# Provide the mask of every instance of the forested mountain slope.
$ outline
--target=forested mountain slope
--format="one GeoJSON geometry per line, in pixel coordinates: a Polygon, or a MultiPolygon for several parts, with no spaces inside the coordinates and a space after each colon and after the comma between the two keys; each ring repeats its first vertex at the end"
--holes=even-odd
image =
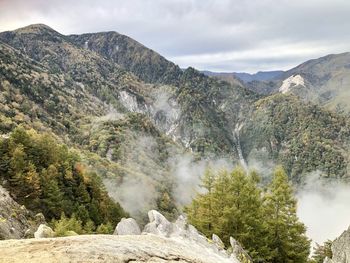
{"type": "Polygon", "coordinates": [[[344,178],[348,176],[349,150],[349,123],[347,118],[302,101],[297,97],[286,94],[263,97],[249,90],[243,86],[211,78],[192,68],[183,70],[160,55],[128,37],[112,32],[65,36],[44,25],[32,25],[13,31],[0,33],[0,107],[1,132],[4,136],[20,125],[28,129],[32,128],[40,132],[52,132],[57,139],[78,151],[82,162],[92,171],[103,177],[105,184],[111,195],[123,205],[126,210],[139,218],[143,217],[145,211],[156,208],[170,217],[175,215],[180,207],[173,192],[179,183],[174,176],[176,158],[186,152],[194,160],[224,158],[233,164],[250,165],[254,161],[267,159],[273,162],[283,164],[295,182],[301,182],[304,174],[317,169],[334,178],[344,178]]]}

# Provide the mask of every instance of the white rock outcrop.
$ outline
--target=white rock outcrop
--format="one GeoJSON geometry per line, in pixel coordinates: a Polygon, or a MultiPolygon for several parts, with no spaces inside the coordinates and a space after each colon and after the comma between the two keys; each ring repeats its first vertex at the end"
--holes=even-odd
{"type": "Polygon", "coordinates": [[[149,233],[153,234],[167,237],[171,235],[172,229],[172,224],[161,214],[157,211],[156,210],[152,210],[148,212],[149,222],[145,227],[143,231],[145,233],[149,233]]]}
{"type": "Polygon", "coordinates": [[[34,237],[37,238],[47,238],[54,237],[54,231],[49,227],[44,224],[40,224],[40,225],[37,230],[34,234],[34,237]]]}
{"type": "Polygon", "coordinates": [[[218,236],[214,234],[211,241],[202,234],[193,226],[187,223],[186,218],[182,215],[179,216],[177,220],[173,223],[169,222],[162,214],[155,210],[150,210],[148,214],[150,222],[145,227],[142,234],[150,234],[168,238],[169,240],[173,240],[184,244],[189,243],[189,246],[201,247],[203,251],[208,251],[214,255],[218,256],[222,258],[220,262],[240,262],[237,258],[243,258],[247,261],[244,262],[250,262],[250,258],[247,254],[242,248],[237,241],[232,238],[232,244],[234,244],[234,247],[232,247],[232,254],[225,250],[225,245],[218,236]]]}
{"type": "MultiPolygon", "coordinates": [[[[218,236],[214,235],[212,241],[207,238],[197,231],[195,227],[187,223],[185,217],[181,216],[173,223],[169,222],[164,216],[155,210],[151,210],[148,214],[150,222],[146,226],[142,234],[130,234],[132,231],[138,233],[135,221],[130,218],[121,220],[116,229],[117,235],[84,235],[54,238],[17,240],[8,240],[0,242],[0,263],[5,262],[29,262],[33,263],[44,262],[56,263],[67,262],[75,263],[80,262],[139,262],[162,263],[167,262],[190,263],[229,263],[250,262],[246,256],[244,251],[233,238],[232,241],[234,246],[233,253],[226,251],[223,243],[218,236]],[[127,235],[119,235],[120,233],[127,233],[127,235]]],[[[46,226],[42,224],[36,234],[36,238],[40,232],[40,237],[47,237],[51,231],[46,226]]]]}
{"type": "Polygon", "coordinates": [[[304,86],[305,88],[305,83],[304,78],[300,75],[294,75],[284,80],[280,88],[279,87],[279,92],[283,93],[284,94],[290,91],[290,89],[296,86],[304,86]]]}
{"type": "Polygon", "coordinates": [[[230,259],[194,243],[184,240],[179,241],[159,236],[149,234],[147,235],[83,235],[66,237],[39,239],[10,240],[0,241],[0,263],[42,263],[46,262],[55,263],[71,263],[86,262],[103,263],[112,262],[117,263],[132,262],[139,263],[143,262],[154,263],[162,263],[166,262],[181,263],[226,263],[239,262],[234,259],[230,259]]]}
{"type": "Polygon", "coordinates": [[[114,232],[114,235],[140,235],[141,233],[140,227],[138,225],[135,219],[131,218],[122,218],[122,220],[118,223],[114,232]]]}
{"type": "Polygon", "coordinates": [[[214,233],[212,236],[212,240],[217,247],[223,249],[225,248],[225,246],[221,239],[216,235],[214,233]]]}

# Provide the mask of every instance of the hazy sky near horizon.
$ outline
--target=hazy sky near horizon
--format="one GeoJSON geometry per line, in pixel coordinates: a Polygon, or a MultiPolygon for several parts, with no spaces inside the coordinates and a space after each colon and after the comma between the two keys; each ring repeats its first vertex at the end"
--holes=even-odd
{"type": "Polygon", "coordinates": [[[0,0],[0,31],[11,30],[35,23],[43,23],[64,34],[106,31],[115,31],[133,38],[183,67],[192,66],[200,70],[253,72],[265,70],[289,69],[306,60],[330,54],[350,51],[350,0],[344,0],[190,0],[74,0],[0,0]]]}

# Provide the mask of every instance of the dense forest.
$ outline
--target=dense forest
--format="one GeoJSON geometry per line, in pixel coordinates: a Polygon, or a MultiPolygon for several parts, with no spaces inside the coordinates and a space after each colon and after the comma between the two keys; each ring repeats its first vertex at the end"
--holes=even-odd
{"type": "Polygon", "coordinates": [[[122,217],[127,215],[118,203],[115,203],[108,195],[101,181],[97,175],[91,172],[79,162],[80,156],[73,151],[69,150],[67,146],[59,144],[51,134],[39,134],[33,130],[26,131],[24,128],[19,126],[12,132],[8,138],[2,138],[0,141],[0,172],[2,183],[5,187],[9,189],[12,195],[17,202],[24,205],[33,212],[42,212],[47,220],[56,220],[67,217],[76,219],[83,226],[88,227],[89,231],[94,231],[101,225],[111,225],[112,230],[122,217]]]}

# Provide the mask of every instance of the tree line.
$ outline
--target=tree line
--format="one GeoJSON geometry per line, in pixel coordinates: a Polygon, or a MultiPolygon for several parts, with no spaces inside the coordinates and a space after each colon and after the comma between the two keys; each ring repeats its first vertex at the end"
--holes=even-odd
{"type": "Polygon", "coordinates": [[[288,182],[288,178],[282,167],[277,167],[274,172],[272,180],[267,187],[261,186],[259,175],[255,172],[246,172],[239,166],[232,171],[222,170],[217,172],[207,169],[202,180],[203,193],[199,193],[186,210],[190,222],[209,238],[214,233],[222,238],[223,242],[228,246],[230,236],[234,237],[244,248],[252,258],[254,262],[260,262],[279,263],[284,262],[297,263],[307,262],[310,250],[310,241],[306,236],[306,226],[300,222],[297,216],[297,202],[294,196],[292,185],[288,182]]]}
{"type": "Polygon", "coordinates": [[[9,138],[0,139],[0,179],[2,183],[9,191],[14,199],[19,203],[24,205],[30,210],[38,213],[42,212],[47,220],[54,221],[60,219],[73,218],[79,222],[89,232],[95,231],[98,227],[102,225],[102,229],[108,226],[108,229],[112,230],[122,217],[126,216],[125,212],[119,204],[114,202],[109,196],[100,179],[97,175],[88,171],[80,162],[78,154],[68,149],[67,145],[59,144],[51,134],[39,134],[33,130],[26,130],[20,126],[10,134],[9,138]]]}

